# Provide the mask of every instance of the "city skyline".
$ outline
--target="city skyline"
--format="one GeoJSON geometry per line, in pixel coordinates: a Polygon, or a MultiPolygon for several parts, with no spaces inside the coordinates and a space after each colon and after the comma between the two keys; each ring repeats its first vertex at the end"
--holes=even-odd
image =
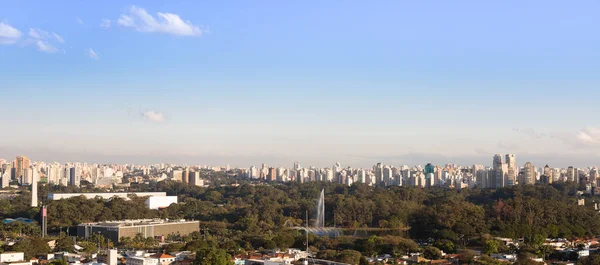
{"type": "Polygon", "coordinates": [[[390,164],[489,164],[489,157],[496,153],[515,153],[519,160],[541,165],[586,167],[600,164],[600,125],[594,115],[599,112],[600,54],[597,48],[600,38],[595,32],[600,24],[596,11],[600,4],[591,0],[574,3],[547,1],[489,3],[462,1],[450,3],[392,2],[369,3],[358,1],[339,3],[298,2],[226,3],[168,2],[118,2],[54,4],[21,1],[2,3],[0,15],[0,85],[4,97],[1,103],[0,157],[26,155],[34,160],[148,164],[164,162],[173,163],[231,164],[240,167],[261,164],[288,165],[295,161],[325,167],[337,162],[365,168],[379,162],[390,164]]]}

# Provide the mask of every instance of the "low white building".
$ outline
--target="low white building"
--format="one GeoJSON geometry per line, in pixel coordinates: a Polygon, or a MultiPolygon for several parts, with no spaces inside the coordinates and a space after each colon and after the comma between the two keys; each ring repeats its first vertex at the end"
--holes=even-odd
{"type": "Polygon", "coordinates": [[[146,257],[140,256],[142,257],[128,257],[126,260],[126,265],[158,265],[158,259],[150,258],[151,257],[146,257]]]}
{"type": "Polygon", "coordinates": [[[0,263],[9,263],[21,261],[24,261],[24,253],[22,252],[7,252],[5,253],[1,253],[0,256],[0,263]]]}
{"type": "Polygon", "coordinates": [[[170,206],[172,204],[177,204],[178,202],[178,197],[176,196],[162,196],[158,197],[149,197],[146,201],[145,203],[148,208],[154,210],[162,208],[166,208],[170,206]]]}

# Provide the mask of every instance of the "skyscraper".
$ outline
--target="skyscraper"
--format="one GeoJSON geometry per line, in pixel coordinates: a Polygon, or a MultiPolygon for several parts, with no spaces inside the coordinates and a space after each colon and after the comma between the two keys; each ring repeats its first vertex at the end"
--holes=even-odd
{"type": "Polygon", "coordinates": [[[268,171],[268,176],[267,180],[271,182],[275,182],[277,179],[277,177],[276,168],[270,167],[268,171]]]}
{"type": "Polygon", "coordinates": [[[436,173],[435,172],[435,165],[434,167],[431,163],[427,163],[425,166],[424,171],[424,173],[426,176],[431,173],[432,174],[436,173]]]}
{"type": "Polygon", "coordinates": [[[516,158],[514,154],[507,154],[505,157],[508,170],[507,175],[507,183],[505,183],[509,186],[515,185],[516,183],[517,169],[516,158]]]}
{"type": "Polygon", "coordinates": [[[15,167],[14,165],[15,171],[15,178],[21,182],[26,174],[26,170],[30,167],[30,159],[24,156],[17,156],[15,162],[15,167]]]}
{"type": "Polygon", "coordinates": [[[535,167],[529,162],[528,162],[524,165],[523,172],[523,184],[527,185],[531,185],[535,184],[535,167]]]}
{"type": "Polygon", "coordinates": [[[493,169],[494,175],[492,178],[491,188],[498,188],[506,186],[506,181],[508,173],[508,166],[507,164],[502,162],[502,155],[497,153],[494,157],[493,162],[493,169]]]}
{"type": "Polygon", "coordinates": [[[576,171],[573,166],[569,166],[567,169],[566,175],[567,177],[567,182],[576,182],[576,171]]]}
{"type": "Polygon", "coordinates": [[[376,167],[375,167],[376,185],[378,186],[382,184],[383,180],[383,167],[384,167],[382,163],[377,163],[376,167]]]}
{"type": "Polygon", "coordinates": [[[78,185],[76,177],[76,169],[74,167],[70,167],[68,173],[69,171],[69,175],[68,177],[69,181],[69,185],[75,186],[78,185]]]}
{"type": "Polygon", "coordinates": [[[541,182],[545,184],[552,184],[553,182],[553,172],[551,168],[547,165],[544,167],[543,174],[543,175],[541,179],[541,182]]]}
{"type": "Polygon", "coordinates": [[[595,167],[591,169],[590,172],[589,180],[592,186],[596,187],[597,185],[597,183],[600,177],[600,174],[597,168],[596,169],[595,167]]]}
{"type": "Polygon", "coordinates": [[[391,167],[387,166],[383,168],[383,180],[386,186],[392,185],[393,176],[393,172],[391,167]]]}

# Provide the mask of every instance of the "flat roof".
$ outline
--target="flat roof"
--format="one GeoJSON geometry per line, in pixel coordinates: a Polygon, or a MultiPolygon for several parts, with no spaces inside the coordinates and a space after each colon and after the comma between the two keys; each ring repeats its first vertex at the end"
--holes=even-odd
{"type": "Polygon", "coordinates": [[[128,220],[110,221],[90,223],[84,223],[77,225],[80,226],[107,227],[109,228],[120,227],[148,226],[155,225],[183,224],[188,223],[199,223],[199,221],[179,219],[179,220],[154,219],[139,219],[137,220],[128,220]]]}

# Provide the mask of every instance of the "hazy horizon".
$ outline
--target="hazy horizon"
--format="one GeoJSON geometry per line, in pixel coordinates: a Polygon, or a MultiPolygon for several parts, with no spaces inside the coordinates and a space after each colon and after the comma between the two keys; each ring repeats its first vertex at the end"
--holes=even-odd
{"type": "Polygon", "coordinates": [[[339,161],[344,166],[369,167],[378,162],[389,164],[480,164],[491,166],[493,153],[516,153],[519,166],[529,161],[538,166],[600,166],[600,104],[600,35],[596,33],[600,25],[600,2],[522,1],[487,2],[471,1],[436,2],[364,1],[325,2],[236,1],[230,2],[125,2],[117,1],[60,3],[19,1],[3,3],[0,12],[0,114],[0,158],[11,159],[22,154],[35,160],[113,163],[189,163],[246,167],[263,163],[276,166],[291,166],[295,160],[305,165],[330,166],[339,161]]]}

